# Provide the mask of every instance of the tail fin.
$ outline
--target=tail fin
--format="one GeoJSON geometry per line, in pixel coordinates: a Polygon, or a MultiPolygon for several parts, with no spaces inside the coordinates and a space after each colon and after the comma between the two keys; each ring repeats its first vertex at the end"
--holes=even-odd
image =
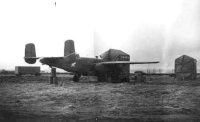
{"type": "Polygon", "coordinates": [[[69,40],[65,41],[64,53],[64,57],[65,56],[69,55],[75,52],[74,43],[74,41],[72,40],[69,40]]]}
{"type": "Polygon", "coordinates": [[[27,45],[26,43],[25,50],[25,58],[24,56],[25,62],[26,62],[30,64],[34,64],[35,63],[37,58],[36,59],[35,45],[32,43],[28,43],[27,45]]]}
{"type": "Polygon", "coordinates": [[[75,49],[74,45],[74,41],[72,40],[67,40],[66,42],[65,40],[64,51],[64,56],[69,56],[69,60],[70,58],[69,62],[71,63],[75,62],[76,58],[75,49]]]}

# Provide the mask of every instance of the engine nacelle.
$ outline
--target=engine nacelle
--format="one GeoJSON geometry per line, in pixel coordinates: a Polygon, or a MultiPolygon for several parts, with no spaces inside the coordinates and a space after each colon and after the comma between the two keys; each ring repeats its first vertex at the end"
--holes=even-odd
{"type": "Polygon", "coordinates": [[[95,70],[100,71],[107,71],[108,69],[105,65],[101,64],[96,64],[95,66],[95,70]]]}

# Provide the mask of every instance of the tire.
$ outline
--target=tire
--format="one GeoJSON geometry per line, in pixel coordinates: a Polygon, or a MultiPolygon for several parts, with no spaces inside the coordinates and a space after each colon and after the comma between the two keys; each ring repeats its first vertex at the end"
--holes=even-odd
{"type": "Polygon", "coordinates": [[[74,83],[75,82],[78,82],[81,75],[77,74],[75,74],[73,78],[74,83]]]}

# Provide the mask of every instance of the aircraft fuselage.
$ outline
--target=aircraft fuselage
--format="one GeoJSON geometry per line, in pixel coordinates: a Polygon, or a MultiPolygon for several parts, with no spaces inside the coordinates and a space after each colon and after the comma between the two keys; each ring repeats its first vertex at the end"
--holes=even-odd
{"type": "MultiPolygon", "coordinates": [[[[90,71],[94,73],[96,69],[96,63],[103,62],[107,61],[106,60],[93,58],[80,57],[75,59],[74,61],[70,61],[70,57],[59,58],[55,58],[51,57],[52,58],[41,58],[40,61],[43,65],[44,64],[49,65],[51,67],[55,67],[60,68],[66,71],[70,72],[74,72],[78,74],[82,74],[86,73],[86,74],[90,71]]],[[[99,67],[99,70],[106,70],[106,68],[100,69],[99,67]]]]}
{"type": "Polygon", "coordinates": [[[129,81],[129,65],[132,64],[140,64],[159,63],[157,62],[131,62],[129,61],[129,57],[127,58],[116,60],[117,59],[109,59],[105,58],[103,59],[93,58],[79,57],[79,56],[75,51],[74,41],[72,40],[67,40],[66,42],[65,40],[64,51],[64,56],[62,57],[46,57],[40,58],[42,57],[36,57],[35,46],[33,43],[29,43],[25,45],[25,56],[24,58],[26,63],[33,64],[35,63],[38,58],[42,64],[48,65],[51,67],[56,67],[64,70],[69,72],[73,72],[75,74],[73,78],[73,81],[78,82],[81,75],[90,75],[97,76],[98,81],[109,81],[110,79],[113,81],[123,80],[124,81],[129,81]]]}

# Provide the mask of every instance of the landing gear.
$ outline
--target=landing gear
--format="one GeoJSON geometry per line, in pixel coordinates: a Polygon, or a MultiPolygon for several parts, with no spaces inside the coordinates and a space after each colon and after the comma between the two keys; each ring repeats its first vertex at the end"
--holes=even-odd
{"type": "Polygon", "coordinates": [[[107,74],[98,74],[97,77],[98,82],[111,82],[111,76],[107,74]]]}
{"type": "MultiPolygon", "coordinates": [[[[49,83],[51,84],[55,83],[53,84],[58,85],[58,81],[56,75],[56,68],[52,68],[51,66],[51,76],[49,78],[49,83]]],[[[38,75],[38,74],[37,73],[37,75],[38,75]]]]}
{"type": "Polygon", "coordinates": [[[129,77],[124,77],[126,78],[122,78],[121,81],[122,82],[130,82],[129,77]]]}
{"type": "Polygon", "coordinates": [[[120,76],[120,73],[116,72],[112,73],[106,73],[102,74],[104,73],[99,73],[97,74],[97,78],[98,82],[107,82],[118,83],[125,82],[129,82],[129,76],[123,75],[125,76],[120,76]]]}
{"type": "Polygon", "coordinates": [[[79,74],[75,74],[73,78],[74,83],[75,82],[78,82],[81,75],[79,74]]]}
{"type": "Polygon", "coordinates": [[[97,77],[98,82],[106,82],[107,78],[104,74],[99,74],[97,77]]]}
{"type": "Polygon", "coordinates": [[[111,82],[114,83],[119,83],[120,81],[119,76],[117,75],[115,76],[114,74],[111,78],[111,82]]]}

